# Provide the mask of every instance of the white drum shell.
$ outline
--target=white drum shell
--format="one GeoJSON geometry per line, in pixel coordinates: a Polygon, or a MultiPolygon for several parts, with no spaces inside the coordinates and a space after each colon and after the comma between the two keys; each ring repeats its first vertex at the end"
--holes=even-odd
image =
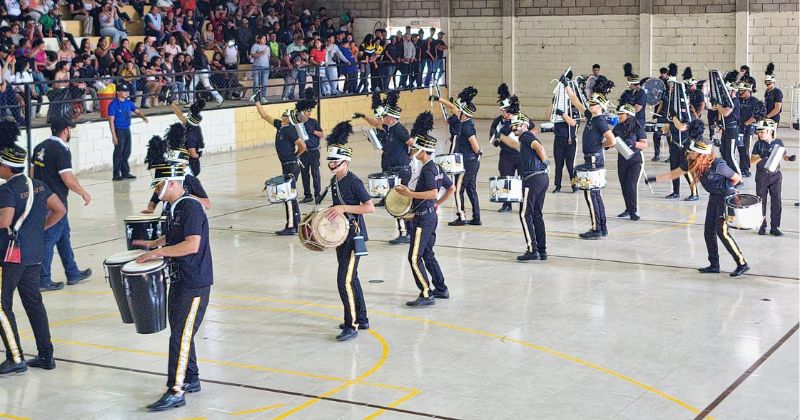
{"type": "Polygon", "coordinates": [[[489,198],[491,202],[522,202],[522,181],[520,177],[515,176],[513,177],[493,177],[489,179],[489,198]]]}
{"type": "Polygon", "coordinates": [[[777,171],[779,167],[786,150],[784,146],[774,146],[770,155],[765,165],[765,169],[769,172],[773,173],[777,171]]]}
{"type": "Polygon", "coordinates": [[[606,170],[603,168],[600,169],[592,170],[576,170],[576,184],[579,189],[588,190],[598,188],[604,188],[606,184],[606,170]]]}
{"type": "Polygon", "coordinates": [[[292,189],[291,180],[287,180],[282,183],[278,184],[268,184],[266,188],[267,188],[267,198],[270,203],[282,203],[286,201],[295,199],[297,196],[297,192],[295,188],[292,189]]]}
{"type": "Polygon", "coordinates": [[[376,198],[384,198],[394,186],[402,184],[399,176],[393,175],[386,175],[385,177],[377,178],[368,177],[368,191],[371,197],[376,198]]]}
{"type": "Polygon", "coordinates": [[[726,199],[726,222],[730,228],[743,230],[758,229],[762,224],[764,218],[762,212],[761,200],[756,196],[752,196],[757,198],[756,202],[746,207],[736,207],[729,205],[726,199]]]}
{"type": "Polygon", "coordinates": [[[434,162],[441,167],[444,172],[448,174],[457,174],[464,173],[465,171],[463,160],[463,155],[459,153],[452,154],[448,154],[438,155],[434,157],[434,162]]]}

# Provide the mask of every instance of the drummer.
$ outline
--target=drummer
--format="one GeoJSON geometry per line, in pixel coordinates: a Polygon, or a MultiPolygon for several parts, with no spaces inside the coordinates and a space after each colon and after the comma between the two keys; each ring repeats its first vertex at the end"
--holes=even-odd
{"type": "Polygon", "coordinates": [[[6,358],[0,365],[0,375],[26,371],[28,366],[50,370],[55,368],[47,314],[39,288],[39,281],[44,243],[44,231],[54,225],[65,216],[66,210],[58,196],[52,193],[41,181],[28,178],[25,174],[27,151],[15,143],[20,133],[17,122],[4,120],[0,122],[0,178],[7,181],[0,188],[0,255],[7,256],[2,263],[0,286],[0,333],[6,352],[6,358]],[[30,322],[37,346],[37,355],[26,362],[20,342],[15,316],[12,310],[14,291],[18,289],[22,305],[30,322]],[[15,246],[18,252],[16,259],[9,255],[8,249],[11,239],[9,232],[14,232],[15,246]],[[30,210],[26,211],[28,197],[32,197],[30,210]]]}
{"type": "Polygon", "coordinates": [[[758,139],[753,147],[750,161],[751,165],[757,165],[756,180],[756,192],[761,201],[762,213],[765,217],[759,231],[759,235],[765,235],[767,226],[766,218],[767,212],[767,199],[769,194],[771,199],[770,214],[770,228],[769,233],[774,236],[784,236],[780,229],[782,207],[781,203],[782,181],[782,175],[779,164],[774,172],[769,172],[766,166],[767,161],[776,147],[784,147],[784,154],[779,159],[786,161],[796,161],[796,155],[789,155],[785,150],[783,141],[774,137],[777,127],[777,123],[770,119],[763,119],[757,123],[755,128],[758,139]]]}
{"type": "Polygon", "coordinates": [[[419,177],[413,191],[407,187],[402,185],[395,187],[395,191],[404,196],[412,198],[412,208],[415,213],[412,225],[413,233],[409,249],[408,258],[416,284],[420,290],[418,298],[405,304],[411,307],[434,305],[436,298],[443,299],[448,299],[450,295],[442,272],[433,250],[436,239],[436,230],[438,223],[437,209],[442,203],[446,202],[455,191],[455,187],[450,179],[432,159],[432,155],[436,149],[436,139],[425,133],[415,135],[412,151],[422,163],[419,177]],[[439,198],[439,192],[442,187],[447,191],[439,198]],[[432,290],[429,278],[432,278],[434,289],[432,290]]]}
{"type": "Polygon", "coordinates": [[[523,255],[517,256],[517,261],[547,260],[546,245],[546,233],[542,210],[549,182],[549,163],[544,147],[535,136],[533,125],[525,114],[517,113],[511,119],[510,124],[518,138],[516,140],[504,134],[500,135],[500,139],[505,145],[518,151],[521,157],[523,184],[522,202],[520,208],[519,215],[526,242],[526,251],[523,255]]]}
{"type": "MultiPolygon", "coordinates": [[[[519,176],[521,173],[521,162],[520,153],[512,147],[510,147],[500,140],[501,133],[507,135],[511,133],[511,128],[510,123],[513,114],[519,113],[520,104],[516,95],[511,96],[505,83],[502,83],[498,89],[498,99],[500,115],[494,119],[490,128],[490,138],[493,138],[492,144],[496,147],[500,147],[500,154],[498,162],[498,169],[500,177],[506,177],[519,176]]],[[[498,212],[508,212],[512,210],[511,202],[504,202],[498,212]]]]}
{"type": "MultiPolygon", "coordinates": [[[[191,165],[190,155],[185,149],[169,150],[168,142],[162,139],[158,136],[153,136],[148,144],[148,153],[145,159],[148,169],[152,169],[153,166],[162,164],[167,162],[187,164],[191,165]]],[[[199,200],[206,210],[211,208],[211,202],[199,179],[190,173],[190,167],[185,176],[184,183],[184,188],[188,194],[199,200]]],[[[154,192],[145,209],[140,212],[144,214],[153,214],[160,201],[157,194],[154,192]]],[[[167,133],[167,138],[177,135],[176,130],[171,129],[167,133]]],[[[165,205],[162,211],[162,215],[166,215],[167,209],[165,205]]]]}
{"type": "MultiPolygon", "coordinates": [[[[382,121],[367,115],[358,113],[353,116],[363,118],[373,127],[382,127],[387,133],[386,140],[383,145],[384,157],[382,161],[382,168],[384,172],[394,172],[399,176],[402,185],[407,186],[411,177],[409,147],[414,143],[408,131],[399,121],[403,109],[398,106],[399,93],[390,91],[383,106],[382,121]]],[[[411,227],[409,222],[396,218],[398,237],[388,242],[394,245],[398,244],[411,243],[409,232],[411,227]]]]}
{"type": "Polygon", "coordinates": [[[356,337],[359,330],[369,330],[369,324],[366,307],[358,274],[358,267],[360,256],[356,254],[356,241],[367,241],[368,237],[363,215],[374,212],[374,207],[371,197],[360,179],[348,169],[352,158],[352,148],[346,144],[347,138],[352,132],[351,122],[341,122],[336,126],[328,137],[328,167],[334,175],[330,183],[333,205],[325,210],[330,221],[344,214],[350,227],[346,241],[336,248],[338,265],[337,276],[337,285],[344,308],[344,322],[340,325],[341,333],[335,337],[337,341],[345,341],[356,337]]]}
{"type": "MultiPolygon", "coordinates": [[[[256,107],[260,117],[273,125],[277,129],[275,145],[282,168],[282,175],[291,177],[291,188],[296,190],[296,183],[300,175],[300,162],[299,157],[305,153],[307,146],[299,136],[293,124],[297,119],[295,109],[285,109],[280,119],[275,119],[267,113],[264,107],[256,101],[256,107]]],[[[300,217],[299,205],[296,198],[284,201],[286,221],[285,228],[274,233],[280,236],[296,235],[300,217]]]]}
{"type": "Polygon", "coordinates": [[[627,217],[634,221],[639,220],[638,209],[638,183],[643,173],[643,161],[641,151],[647,148],[647,136],[640,119],[636,117],[637,111],[630,103],[618,107],[619,122],[612,131],[617,140],[625,143],[634,154],[627,159],[619,152],[617,159],[617,170],[626,210],[617,216],[622,218],[627,217]]]}
{"type": "Polygon", "coordinates": [[[646,179],[646,183],[657,182],[662,182],[678,178],[686,172],[692,172],[695,184],[698,179],[706,191],[710,193],[704,226],[704,237],[708,253],[709,266],[697,270],[702,273],[720,273],[720,266],[717,241],[715,235],[719,238],[733,258],[737,265],[736,269],[730,273],[730,277],[737,277],[748,271],[749,267],[742,252],[730,234],[726,220],[725,197],[735,193],[734,185],[738,184],[741,180],[741,176],[731,169],[723,159],[717,157],[713,151],[713,145],[702,140],[702,134],[705,128],[702,120],[693,120],[690,129],[692,137],[697,139],[691,142],[687,152],[687,159],[682,162],[681,166],[667,173],[656,176],[650,176],[646,179]]]}
{"type": "Polygon", "coordinates": [[[154,174],[152,184],[160,200],[170,204],[170,211],[167,215],[167,234],[154,241],[138,240],[133,241],[134,246],[151,249],[136,260],[141,263],[166,257],[170,270],[171,281],[168,294],[168,307],[170,334],[167,380],[167,391],[155,402],[146,407],[151,411],[161,411],[185,405],[184,393],[198,392],[201,388],[194,343],[194,337],[202,322],[208,303],[213,278],[212,259],[209,242],[209,229],[208,220],[201,204],[189,195],[183,187],[186,166],[181,164],[167,164],[154,167],[154,174]]]}

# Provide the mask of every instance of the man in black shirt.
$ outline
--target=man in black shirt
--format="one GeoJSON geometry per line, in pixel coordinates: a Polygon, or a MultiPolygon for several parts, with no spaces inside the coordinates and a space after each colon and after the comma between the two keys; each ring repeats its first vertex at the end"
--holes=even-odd
{"type": "Polygon", "coordinates": [[[316,105],[315,99],[305,99],[297,102],[296,107],[296,112],[303,122],[303,126],[307,134],[308,138],[305,142],[307,151],[299,157],[302,163],[301,174],[304,191],[304,199],[299,203],[306,203],[314,201],[314,199],[320,197],[321,192],[320,171],[320,139],[325,135],[319,121],[311,117],[312,111],[316,105]],[[313,184],[313,196],[312,193],[312,182],[313,184]]]}
{"type": "Polygon", "coordinates": [[[325,210],[327,217],[333,219],[342,215],[346,217],[350,227],[347,238],[343,244],[336,248],[338,266],[337,275],[337,285],[344,308],[344,321],[340,326],[342,332],[336,337],[336,341],[345,341],[356,337],[359,330],[369,329],[366,307],[357,271],[363,245],[368,239],[366,227],[363,215],[374,212],[373,202],[362,181],[348,169],[352,158],[352,148],[346,145],[347,137],[353,132],[349,121],[337,124],[328,138],[328,167],[334,175],[330,182],[333,205],[325,210]]]}
{"type": "MultiPolygon", "coordinates": [[[[70,190],[80,195],[86,206],[91,202],[91,196],[80,184],[72,169],[71,160],[71,155],[68,145],[74,124],[68,120],[60,117],[51,119],[51,130],[52,136],[39,144],[34,148],[32,156],[33,164],[31,171],[31,177],[44,183],[62,202],[67,209],[67,195],[70,190]]],[[[58,290],[64,287],[63,282],[52,282],[51,273],[51,267],[53,256],[53,246],[57,247],[66,276],[68,285],[73,285],[90,277],[92,273],[91,269],[79,270],[75,262],[70,240],[70,228],[68,217],[64,216],[53,227],[45,231],[44,250],[40,280],[40,287],[42,291],[58,290]]]]}
{"type": "Polygon", "coordinates": [[[457,137],[456,152],[462,154],[465,169],[463,175],[457,175],[456,186],[457,190],[458,218],[448,223],[449,226],[462,226],[466,224],[475,225],[481,225],[479,198],[477,192],[477,177],[480,166],[480,159],[482,152],[476,134],[473,117],[477,109],[471,100],[478,91],[469,86],[465,91],[469,91],[468,95],[462,97],[465,92],[459,95],[461,100],[458,105],[460,114],[460,130],[457,137]],[[465,192],[470,201],[473,216],[470,220],[466,220],[465,204],[463,199],[465,192]]]}
{"type": "MultiPolygon", "coordinates": [[[[282,168],[283,176],[292,176],[291,187],[295,191],[297,180],[300,176],[300,158],[307,149],[306,145],[299,136],[294,125],[301,124],[294,109],[286,109],[282,114],[281,119],[275,119],[271,117],[260,103],[256,103],[256,107],[260,116],[275,127],[277,131],[275,145],[282,168]]],[[[275,233],[280,236],[297,235],[297,227],[300,221],[300,212],[296,197],[284,202],[286,213],[286,224],[284,229],[275,233]]]]}
{"type": "Polygon", "coordinates": [[[166,257],[170,267],[171,279],[168,296],[168,307],[170,331],[167,390],[159,400],[147,406],[149,411],[161,411],[185,405],[184,392],[198,392],[201,388],[194,343],[194,337],[202,322],[209,300],[210,288],[213,283],[213,267],[209,241],[209,224],[202,205],[187,194],[183,187],[185,165],[168,164],[155,167],[152,185],[162,201],[170,204],[165,235],[154,241],[135,240],[134,245],[152,250],[139,257],[137,262],[144,262],[166,257]]]}
{"type": "Polygon", "coordinates": [[[761,198],[762,213],[765,217],[759,230],[758,235],[765,235],[767,226],[767,206],[768,194],[770,201],[770,234],[774,236],[784,236],[779,229],[781,222],[782,205],[781,201],[782,183],[782,174],[780,170],[780,161],[796,161],[796,155],[789,155],[786,151],[783,141],[774,137],[777,129],[777,123],[768,119],[760,120],[755,128],[758,139],[753,146],[751,163],[756,165],[756,174],[755,178],[757,195],[761,198]],[[785,152],[779,157],[779,162],[775,168],[767,168],[766,164],[771,156],[781,146],[785,152]]]}
{"type": "Polygon", "coordinates": [[[743,177],[750,177],[750,147],[751,137],[755,131],[755,124],[766,115],[764,103],[752,95],[752,85],[747,82],[741,82],[738,87],[738,92],[741,106],[739,126],[739,133],[740,137],[737,142],[737,146],[739,155],[739,165],[741,169],[743,177]]]}
{"type": "Polygon", "coordinates": [[[731,99],[732,107],[728,108],[712,100],[712,104],[715,108],[719,117],[723,122],[723,130],[720,148],[720,152],[721,158],[725,161],[729,168],[733,169],[737,174],[741,175],[741,171],[737,160],[734,155],[737,148],[737,144],[739,135],[738,123],[740,115],[740,103],[736,94],[738,85],[732,81],[737,73],[731,71],[725,76],[726,88],[731,99]]]}
{"type": "Polygon", "coordinates": [[[47,315],[38,286],[44,243],[44,230],[54,226],[67,212],[60,200],[41,181],[29,179],[25,174],[27,151],[15,144],[19,131],[15,121],[0,121],[0,177],[7,182],[0,187],[0,256],[5,256],[0,266],[0,334],[6,349],[6,360],[0,364],[0,374],[26,371],[28,366],[53,370],[55,365],[47,315]],[[36,340],[38,355],[26,363],[20,343],[16,321],[12,308],[14,292],[18,288],[21,301],[30,322],[36,340]]]}
{"type": "Polygon", "coordinates": [[[774,75],[774,63],[769,63],[766,70],[765,84],[766,88],[764,95],[764,102],[766,110],[766,119],[771,119],[775,122],[776,126],[779,125],[780,119],[780,114],[782,109],[783,95],[782,91],[776,87],[776,79],[774,75]]]}
{"type": "MultiPolygon", "coordinates": [[[[490,137],[493,145],[500,148],[500,154],[498,164],[498,170],[501,177],[520,175],[521,163],[519,151],[501,141],[500,138],[501,134],[508,135],[512,132],[511,123],[512,115],[519,112],[519,101],[516,95],[511,96],[507,86],[504,82],[498,88],[498,100],[500,111],[500,115],[494,119],[490,128],[490,137]]],[[[511,211],[512,207],[510,202],[504,202],[499,210],[501,212],[506,212],[511,211]]]]}

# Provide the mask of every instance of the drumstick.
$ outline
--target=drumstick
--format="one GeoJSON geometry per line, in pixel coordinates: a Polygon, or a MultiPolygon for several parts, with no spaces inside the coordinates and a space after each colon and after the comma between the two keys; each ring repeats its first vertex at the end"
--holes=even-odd
{"type": "MultiPolygon", "coordinates": [[[[649,189],[651,193],[651,195],[654,195],[654,192],[650,183],[646,182],[645,182],[649,189]]],[[[643,167],[642,170],[643,174],[645,178],[646,180],[648,176],[643,167]]]]}

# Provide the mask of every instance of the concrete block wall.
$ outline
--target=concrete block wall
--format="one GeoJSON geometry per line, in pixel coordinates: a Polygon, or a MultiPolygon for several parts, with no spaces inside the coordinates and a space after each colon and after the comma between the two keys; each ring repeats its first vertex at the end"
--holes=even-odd
{"type": "Polygon", "coordinates": [[[653,14],[680,14],[725,13],[733,13],[736,9],[736,0],[652,0],[653,14]]]}
{"type": "Polygon", "coordinates": [[[652,31],[652,61],[656,69],[669,63],[674,62],[679,65],[679,75],[687,65],[692,67],[695,78],[700,80],[705,79],[707,74],[703,67],[711,69],[730,70],[737,66],[736,59],[736,21],[734,13],[705,13],[703,14],[661,14],[653,16],[652,31]]]}
{"type": "Polygon", "coordinates": [[[515,16],[563,16],[570,15],[574,16],[581,15],[634,15],[639,13],[639,0],[519,0],[515,2],[515,16]]]}
{"type": "MultiPolygon", "coordinates": [[[[389,0],[389,16],[392,18],[410,18],[417,17],[422,18],[433,17],[437,17],[441,15],[441,5],[439,0],[389,0]]],[[[499,0],[493,0],[491,1],[499,2],[499,0]]]]}
{"type": "Polygon", "coordinates": [[[751,13],[768,12],[797,12],[800,4],[797,0],[750,0],[749,8],[751,13]]]}
{"type": "Polygon", "coordinates": [[[474,101],[478,109],[477,117],[482,118],[494,116],[496,109],[491,111],[487,109],[496,103],[496,90],[498,85],[503,82],[503,18],[498,16],[482,18],[450,18],[450,65],[449,69],[452,95],[456,95],[463,88],[472,85],[478,90],[478,95],[474,101]]]}
{"type": "Polygon", "coordinates": [[[763,99],[764,87],[763,83],[764,71],[770,61],[776,65],[777,86],[781,89],[784,95],[784,100],[781,115],[781,125],[788,124],[791,120],[791,86],[800,84],[800,57],[798,44],[800,39],[800,13],[796,12],[777,12],[751,13],[749,17],[749,28],[750,39],[748,51],[748,63],[751,69],[751,73],[758,81],[758,92],[754,95],[763,99]]]}

